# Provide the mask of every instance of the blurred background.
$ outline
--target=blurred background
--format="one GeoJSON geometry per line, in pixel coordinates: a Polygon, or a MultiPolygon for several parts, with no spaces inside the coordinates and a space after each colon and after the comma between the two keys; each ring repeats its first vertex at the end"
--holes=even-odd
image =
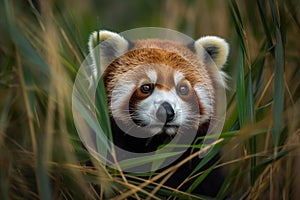
{"type": "MultiPolygon", "coordinates": [[[[238,0],[154,0],[150,1],[130,0],[126,1],[114,0],[107,1],[101,0],[67,0],[63,1],[53,0],[1,0],[0,9],[0,186],[0,199],[104,199],[108,193],[121,199],[131,196],[135,199],[159,198],[161,194],[174,196],[180,199],[197,198],[191,194],[192,189],[182,193],[151,182],[145,185],[143,180],[135,179],[130,175],[108,170],[90,156],[83,147],[77,134],[72,117],[71,102],[73,81],[80,65],[88,53],[87,43],[89,35],[92,31],[103,29],[120,32],[139,27],[163,27],[179,31],[195,39],[207,35],[215,35],[226,39],[230,45],[230,55],[224,70],[229,75],[227,97],[227,116],[222,135],[223,141],[219,144],[223,151],[222,161],[216,167],[225,167],[227,178],[217,198],[231,196],[235,199],[295,199],[300,196],[299,190],[300,180],[300,125],[299,121],[300,71],[300,3],[296,0],[258,0],[254,1],[238,0]],[[94,165],[85,165],[90,161],[94,165]]],[[[195,186],[204,177],[200,174],[195,179],[195,186]]]]}

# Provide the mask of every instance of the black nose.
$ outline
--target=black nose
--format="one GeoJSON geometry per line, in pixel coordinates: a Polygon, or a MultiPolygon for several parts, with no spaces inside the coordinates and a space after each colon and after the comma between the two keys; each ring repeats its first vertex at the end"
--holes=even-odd
{"type": "Polygon", "coordinates": [[[158,109],[156,113],[156,116],[158,120],[164,123],[165,123],[169,122],[173,120],[175,115],[174,111],[172,107],[168,102],[165,102],[161,104],[158,109]]]}

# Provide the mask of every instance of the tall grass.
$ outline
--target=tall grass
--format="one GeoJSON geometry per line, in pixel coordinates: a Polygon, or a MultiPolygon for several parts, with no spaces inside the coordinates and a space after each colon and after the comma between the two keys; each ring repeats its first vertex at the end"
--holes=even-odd
{"type": "MultiPolygon", "coordinates": [[[[90,32],[103,27],[102,23],[108,26],[106,11],[94,11],[92,2],[73,4],[46,0],[37,5],[31,1],[16,1],[2,0],[0,8],[3,17],[0,21],[1,28],[0,51],[1,56],[0,79],[0,194],[2,199],[102,199],[106,196],[113,196],[117,199],[123,199],[130,196],[137,199],[158,199],[163,195],[171,195],[180,199],[202,199],[190,193],[207,175],[213,168],[226,167],[226,180],[217,198],[229,196],[235,199],[293,199],[300,195],[297,187],[300,183],[299,162],[300,155],[299,110],[299,75],[300,71],[299,48],[299,3],[293,0],[247,1],[177,1],[157,1],[155,5],[146,11],[149,18],[142,16],[138,24],[163,26],[181,31],[195,37],[209,33],[225,37],[230,42],[231,50],[230,57],[225,70],[231,77],[229,84],[231,88],[228,92],[227,116],[221,139],[217,141],[216,148],[198,165],[200,169],[218,150],[222,148],[222,160],[200,174],[191,174],[190,179],[195,181],[186,193],[163,186],[163,182],[182,164],[192,159],[196,154],[191,155],[182,162],[159,174],[155,174],[147,181],[140,177],[109,170],[87,153],[77,134],[72,117],[71,107],[72,85],[79,67],[87,54],[86,42],[90,32]],[[93,165],[85,165],[91,161],[93,165]]],[[[121,6],[112,1],[110,9],[116,9],[121,6]]],[[[136,11],[135,19],[144,13],[136,11]]],[[[106,4],[101,4],[105,9],[106,4]]]]}

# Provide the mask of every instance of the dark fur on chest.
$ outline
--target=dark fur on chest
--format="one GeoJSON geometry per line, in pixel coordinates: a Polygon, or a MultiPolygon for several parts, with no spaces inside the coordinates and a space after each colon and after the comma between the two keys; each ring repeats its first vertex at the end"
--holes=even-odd
{"type": "MultiPolygon", "coordinates": [[[[137,138],[125,133],[121,130],[118,127],[112,119],[112,128],[114,144],[123,149],[131,152],[142,153],[151,152],[156,150],[162,145],[169,142],[173,138],[166,134],[161,134],[154,136],[151,138],[137,138]]],[[[198,185],[192,193],[214,197],[215,197],[221,187],[224,180],[224,177],[220,169],[215,169],[198,185]]],[[[202,159],[197,156],[188,162],[179,167],[176,171],[164,184],[164,185],[169,187],[176,188],[189,176],[201,161],[202,159]]],[[[196,151],[196,149],[188,148],[183,154],[180,158],[170,165],[175,165],[196,151]]],[[[209,125],[208,121],[199,128],[193,144],[195,143],[197,137],[205,135],[209,125]]],[[[213,158],[204,166],[197,171],[199,172],[204,171],[210,167],[218,160],[220,156],[218,154],[213,158]]],[[[179,188],[180,190],[185,191],[190,187],[194,180],[191,180],[179,188]]],[[[166,169],[171,166],[168,166],[164,168],[157,171],[158,173],[166,169]]]]}

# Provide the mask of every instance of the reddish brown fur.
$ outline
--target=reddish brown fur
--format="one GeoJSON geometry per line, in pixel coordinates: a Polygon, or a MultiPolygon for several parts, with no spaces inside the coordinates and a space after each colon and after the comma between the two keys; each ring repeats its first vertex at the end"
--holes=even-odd
{"type": "MultiPolygon", "coordinates": [[[[170,68],[182,73],[186,77],[193,87],[197,83],[201,84],[204,87],[214,96],[212,81],[204,63],[200,60],[198,56],[184,45],[175,42],[163,40],[148,39],[150,40],[139,40],[135,41],[133,49],[113,61],[106,70],[103,75],[106,85],[108,101],[110,101],[111,96],[111,92],[116,84],[123,76],[127,72],[134,69],[137,70],[139,66],[153,64],[158,64],[160,67],[155,67],[155,71],[157,71],[158,77],[157,83],[161,83],[160,89],[168,90],[174,87],[174,80],[173,75],[174,71],[170,72],[170,68]],[[164,65],[169,67],[162,67],[164,65]]],[[[147,76],[142,70],[138,77],[130,77],[130,80],[138,84],[140,82],[140,78],[146,78],[147,76]]],[[[149,68],[153,68],[150,65],[149,68]]]]}

